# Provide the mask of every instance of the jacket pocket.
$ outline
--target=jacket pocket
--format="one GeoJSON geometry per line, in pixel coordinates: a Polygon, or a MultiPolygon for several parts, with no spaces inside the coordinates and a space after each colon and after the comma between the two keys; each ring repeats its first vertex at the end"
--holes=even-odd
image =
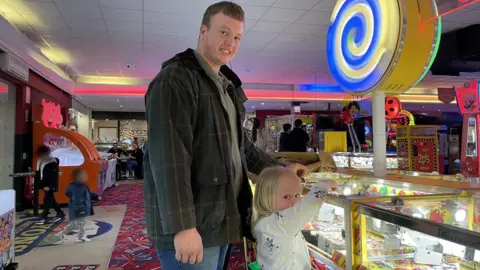
{"type": "Polygon", "coordinates": [[[202,174],[198,175],[197,184],[193,191],[197,226],[201,230],[210,230],[219,227],[221,223],[225,220],[226,213],[228,181],[226,170],[224,166],[217,164],[209,166],[205,166],[206,171],[202,174]]]}

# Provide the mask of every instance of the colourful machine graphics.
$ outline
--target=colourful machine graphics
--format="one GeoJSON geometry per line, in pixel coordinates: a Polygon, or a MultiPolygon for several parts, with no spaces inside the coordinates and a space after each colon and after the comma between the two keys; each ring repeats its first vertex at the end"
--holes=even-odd
{"type": "Polygon", "coordinates": [[[434,0],[418,1],[390,1],[368,0],[341,0],[337,2],[331,17],[331,23],[327,36],[327,57],[329,66],[334,78],[344,90],[354,95],[360,96],[375,91],[385,91],[391,93],[401,93],[408,90],[419,82],[426,74],[435,58],[441,34],[441,20],[434,0]],[[437,19],[424,24],[420,24],[421,20],[437,17],[437,19]]]}

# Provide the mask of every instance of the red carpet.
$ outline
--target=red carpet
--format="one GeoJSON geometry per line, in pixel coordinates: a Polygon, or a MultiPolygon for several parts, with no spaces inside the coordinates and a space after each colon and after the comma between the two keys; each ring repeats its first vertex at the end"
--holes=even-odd
{"type": "MultiPolygon", "coordinates": [[[[143,183],[136,184],[124,184],[107,190],[104,194],[101,205],[127,205],[125,216],[121,225],[120,229],[109,264],[108,270],[128,270],[132,269],[139,270],[156,270],[161,269],[155,248],[151,245],[147,237],[144,214],[143,191],[143,183]]],[[[232,247],[232,252],[229,266],[229,270],[234,270],[245,269],[243,245],[237,244],[232,247]]]]}

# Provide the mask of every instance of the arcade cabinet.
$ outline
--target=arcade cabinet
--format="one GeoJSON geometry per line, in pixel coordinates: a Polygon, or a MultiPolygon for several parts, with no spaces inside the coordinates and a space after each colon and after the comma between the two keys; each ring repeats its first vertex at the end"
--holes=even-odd
{"type": "Polygon", "coordinates": [[[479,81],[470,81],[472,82],[466,83],[464,87],[455,87],[456,99],[460,112],[463,116],[463,123],[461,143],[461,172],[465,177],[474,178],[479,178],[479,172],[480,163],[479,158],[479,147],[478,140],[480,119],[479,100],[479,81]]]}

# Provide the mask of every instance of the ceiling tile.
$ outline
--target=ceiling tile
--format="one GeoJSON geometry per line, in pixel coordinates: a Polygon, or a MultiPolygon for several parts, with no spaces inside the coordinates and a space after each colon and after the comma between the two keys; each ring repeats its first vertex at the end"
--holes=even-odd
{"type": "Polygon", "coordinates": [[[94,30],[92,29],[99,30],[105,30],[105,23],[103,19],[90,19],[86,20],[85,18],[79,17],[67,17],[69,18],[65,18],[67,22],[68,25],[73,29],[77,29],[94,30]]]}
{"type": "Polygon", "coordinates": [[[234,2],[241,5],[249,5],[266,6],[270,6],[277,0],[235,0],[234,2]]]}
{"type": "Polygon", "coordinates": [[[207,7],[215,2],[215,0],[196,0],[195,3],[189,1],[179,0],[175,1],[167,0],[144,0],[144,10],[155,11],[181,13],[185,14],[186,13],[203,14],[207,7]]]}
{"type": "Polygon", "coordinates": [[[257,20],[261,18],[265,13],[268,9],[268,7],[260,6],[254,6],[246,5],[242,5],[242,7],[244,10],[246,19],[255,19],[257,20]]]}
{"type": "Polygon", "coordinates": [[[8,3],[4,1],[0,7],[0,11],[4,13],[18,13],[16,9],[15,9],[13,5],[11,5],[8,3]]]}
{"type": "Polygon", "coordinates": [[[31,2],[19,0],[15,0],[17,1],[8,1],[8,2],[12,8],[13,7],[17,12],[21,14],[42,15],[56,16],[60,16],[60,14],[58,10],[53,2],[31,2]]]}
{"type": "Polygon", "coordinates": [[[142,0],[97,0],[99,1],[99,5],[103,7],[109,7],[114,8],[129,9],[142,10],[142,0]]]}
{"type": "Polygon", "coordinates": [[[35,15],[23,15],[24,19],[31,25],[35,27],[54,28],[64,28],[68,27],[62,17],[58,16],[44,16],[40,17],[35,15]]]}
{"type": "Polygon", "coordinates": [[[269,42],[267,41],[260,42],[256,41],[255,42],[251,41],[242,41],[240,45],[240,48],[250,50],[260,50],[264,48],[269,42]]]}
{"type": "Polygon", "coordinates": [[[302,16],[305,12],[306,11],[301,10],[287,9],[275,8],[271,8],[262,18],[262,20],[268,21],[285,22],[294,22],[302,16]]]}
{"type": "Polygon", "coordinates": [[[295,22],[298,23],[313,24],[326,25],[330,24],[330,16],[331,12],[313,11],[309,11],[306,13],[298,20],[295,22]]]}
{"type": "Polygon", "coordinates": [[[273,6],[276,7],[283,8],[300,9],[305,10],[309,10],[317,4],[320,0],[277,0],[273,6]]]}
{"type": "Polygon", "coordinates": [[[300,34],[311,35],[323,28],[323,26],[319,25],[306,24],[294,23],[288,28],[284,31],[284,33],[291,34],[300,34]]]}
{"type": "Polygon", "coordinates": [[[332,12],[337,2],[338,1],[326,0],[320,0],[320,2],[316,5],[314,6],[312,10],[321,11],[332,12]]]}
{"type": "Polygon", "coordinates": [[[200,14],[196,15],[188,14],[183,14],[167,12],[144,11],[144,22],[149,24],[182,25],[186,24],[186,22],[196,22],[200,28],[202,16],[200,14]]]}
{"type": "Polygon", "coordinates": [[[288,43],[297,43],[304,40],[309,36],[307,35],[289,34],[281,34],[277,35],[273,41],[273,42],[288,43]]]}
{"type": "Polygon", "coordinates": [[[118,8],[108,8],[102,7],[101,10],[104,17],[107,20],[123,21],[128,22],[142,22],[142,11],[140,10],[116,9],[118,8]]]}
{"type": "Polygon", "coordinates": [[[276,33],[268,33],[251,31],[250,32],[246,34],[243,40],[244,41],[255,42],[259,41],[260,42],[269,42],[274,39],[277,35],[276,33]]]}
{"type": "Polygon", "coordinates": [[[126,32],[133,33],[142,33],[143,31],[143,24],[141,23],[130,22],[106,20],[107,28],[110,31],[126,32]]]}
{"type": "Polygon", "coordinates": [[[175,35],[180,32],[180,27],[176,26],[166,25],[148,24],[144,24],[144,31],[145,35],[155,34],[162,35],[175,35]]]}
{"type": "Polygon", "coordinates": [[[445,20],[442,20],[442,33],[445,33],[453,31],[459,29],[469,26],[469,24],[454,22],[449,21],[445,20]]]}
{"type": "Polygon", "coordinates": [[[264,49],[264,50],[268,50],[281,51],[291,50],[294,48],[295,44],[296,43],[286,43],[274,42],[270,42],[264,49]]]}
{"type": "Polygon", "coordinates": [[[260,32],[264,32],[281,33],[291,25],[291,23],[281,22],[262,21],[258,21],[255,25],[251,30],[254,31],[260,32]]]}
{"type": "Polygon", "coordinates": [[[80,0],[82,1],[74,0],[55,0],[56,5],[59,10],[64,18],[73,17],[93,18],[98,19],[102,19],[103,17],[100,9],[98,6],[97,0],[80,0]]]}

